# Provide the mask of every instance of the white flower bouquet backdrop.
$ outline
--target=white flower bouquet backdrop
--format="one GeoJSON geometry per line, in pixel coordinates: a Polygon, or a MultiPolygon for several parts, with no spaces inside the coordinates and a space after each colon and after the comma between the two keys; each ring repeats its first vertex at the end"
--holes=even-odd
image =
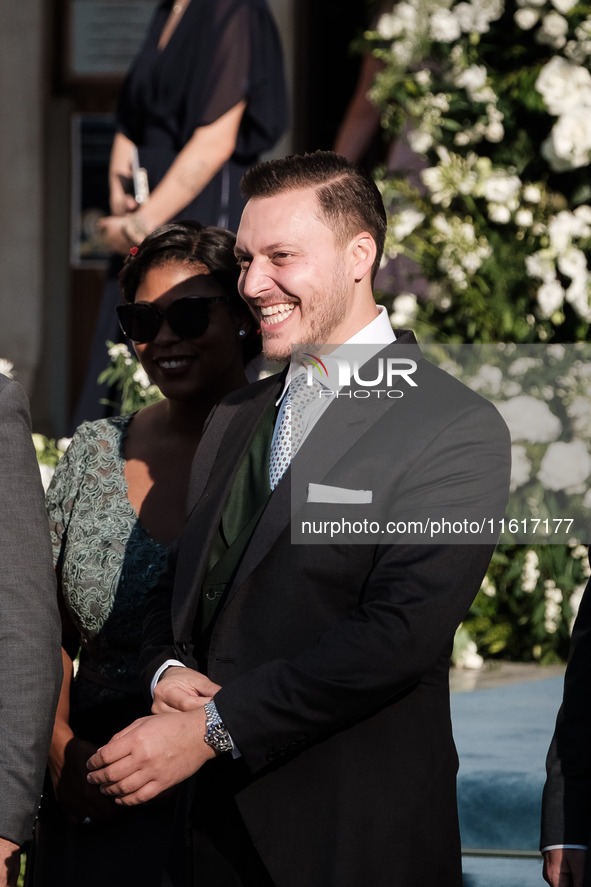
{"type": "MultiPolygon", "coordinates": [[[[366,32],[364,44],[382,63],[370,95],[380,110],[384,131],[393,140],[403,134],[425,165],[419,176],[379,169],[375,173],[390,214],[385,261],[405,256],[413,260],[416,283],[407,275],[407,292],[382,295],[391,302],[393,325],[411,325],[423,341],[442,343],[575,343],[588,339],[591,320],[591,279],[587,262],[591,240],[591,4],[565,0],[407,0],[384,7],[373,31],[366,32]]],[[[500,545],[483,587],[464,625],[483,655],[545,662],[565,658],[571,625],[588,572],[584,548],[575,537],[566,545],[500,545]]],[[[539,391],[534,405],[519,400],[531,394],[503,395],[507,421],[513,424],[513,487],[544,487],[546,499],[568,488],[591,513],[591,429],[587,424],[589,401],[581,371],[567,386],[563,407],[556,413],[539,391]],[[521,436],[516,425],[526,414],[529,424],[521,436]]],[[[495,400],[490,380],[482,379],[482,392],[495,400]]]]}
{"type": "Polygon", "coordinates": [[[368,45],[383,65],[370,95],[381,111],[384,128],[393,138],[406,128],[411,147],[429,163],[415,187],[403,176],[380,175],[380,185],[391,212],[387,256],[407,255],[417,261],[417,276],[428,281],[428,298],[418,309],[418,322],[438,337],[453,341],[572,341],[586,336],[591,322],[590,280],[585,253],[591,243],[591,72],[591,5],[567,0],[477,0],[455,3],[450,0],[410,0],[396,4],[379,18],[376,31],[367,34],[368,45]]]}

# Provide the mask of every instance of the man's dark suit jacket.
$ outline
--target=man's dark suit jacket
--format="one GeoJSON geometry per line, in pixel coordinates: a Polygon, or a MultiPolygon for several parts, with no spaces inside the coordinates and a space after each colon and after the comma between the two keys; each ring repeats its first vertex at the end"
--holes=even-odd
{"type": "MultiPolygon", "coordinates": [[[[358,544],[292,545],[290,539],[290,471],[281,479],[255,529],[215,623],[205,664],[192,656],[194,623],[209,550],[237,466],[263,410],[281,391],[283,376],[264,380],[230,396],[214,411],[197,455],[191,493],[195,505],[163,579],[148,604],[143,669],[147,683],[166,658],[177,657],[223,686],[214,699],[243,760],[235,765],[249,774],[235,791],[238,808],[257,849],[278,887],[357,887],[361,884],[408,887],[455,887],[462,882],[455,788],[457,760],[450,723],[448,671],[454,632],[478,590],[493,551],[493,544],[358,544]]],[[[491,516],[503,514],[508,493],[510,452],[507,428],[492,405],[421,358],[412,334],[399,331],[397,341],[381,354],[399,354],[402,343],[416,350],[419,397],[372,404],[368,415],[344,397],[331,404],[295,458],[311,465],[309,480],[347,487],[351,471],[358,478],[360,459],[367,468],[367,484],[380,500],[398,500],[440,509],[443,500],[491,516]],[[362,455],[350,459],[352,445],[362,455]]],[[[219,767],[219,791],[232,791],[232,765],[226,756],[206,764],[196,781],[196,802],[206,804],[219,767]]]]}
{"type": "Polygon", "coordinates": [[[2,671],[0,686],[0,836],[19,844],[31,837],[34,818],[38,808],[61,679],[60,627],[47,516],[45,511],[41,481],[31,436],[29,409],[25,393],[19,384],[0,374],[0,664],[2,671]]]}
{"type": "MultiPolygon", "coordinates": [[[[547,778],[543,793],[541,848],[553,845],[570,844],[590,846],[591,830],[591,708],[589,701],[591,690],[591,579],[583,595],[573,629],[564,686],[563,701],[557,717],[556,726],[547,759],[547,778]]],[[[586,865],[585,884],[591,884],[591,866],[586,865]]]]}

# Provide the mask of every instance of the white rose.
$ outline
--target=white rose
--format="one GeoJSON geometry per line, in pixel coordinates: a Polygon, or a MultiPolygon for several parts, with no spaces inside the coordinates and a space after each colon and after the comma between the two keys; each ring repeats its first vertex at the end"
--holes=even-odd
{"type": "Polygon", "coordinates": [[[486,200],[497,203],[506,203],[517,195],[521,187],[520,177],[509,175],[501,169],[494,169],[491,174],[484,184],[483,192],[486,200]]]}
{"type": "Polygon", "coordinates": [[[461,147],[465,147],[475,140],[475,136],[473,130],[467,129],[456,133],[454,136],[454,145],[461,147]]]}
{"type": "Polygon", "coordinates": [[[546,354],[554,360],[559,361],[563,360],[566,354],[566,350],[564,346],[560,344],[551,344],[546,347],[546,354]]]}
{"type": "Polygon", "coordinates": [[[508,426],[513,441],[526,441],[536,443],[546,443],[556,440],[561,431],[561,423],[546,404],[529,395],[521,395],[495,404],[508,426]]]}
{"type": "Polygon", "coordinates": [[[453,10],[458,19],[462,30],[466,33],[486,33],[490,27],[490,22],[497,20],[503,12],[504,6],[503,0],[472,0],[472,3],[461,2],[456,5],[453,10]]]}
{"type": "Polygon", "coordinates": [[[413,130],[409,132],[407,136],[409,144],[414,153],[419,154],[424,154],[433,146],[433,138],[431,134],[427,132],[413,129],[413,130]]]}
{"type": "Polygon", "coordinates": [[[541,27],[536,36],[537,42],[559,48],[563,46],[566,42],[566,35],[568,31],[568,24],[565,18],[556,12],[550,12],[543,18],[541,27]]]}
{"type": "Polygon", "coordinates": [[[426,68],[417,71],[414,76],[417,84],[423,87],[427,87],[430,85],[432,77],[431,71],[426,68]]]}
{"type": "Polygon", "coordinates": [[[485,364],[479,370],[477,374],[470,383],[470,387],[475,391],[479,391],[483,390],[493,396],[497,395],[501,390],[503,379],[503,373],[501,368],[485,364]]]}
{"type": "Polygon", "coordinates": [[[533,216],[532,211],[526,208],[521,208],[517,211],[515,219],[516,224],[522,227],[526,228],[530,227],[533,223],[533,216]]]}
{"type": "Polygon", "coordinates": [[[456,668],[475,671],[481,669],[484,663],[483,657],[477,652],[477,645],[473,640],[469,640],[466,644],[465,648],[458,653],[457,657],[454,657],[454,665],[456,668]]]}
{"type": "Polygon", "coordinates": [[[583,65],[587,62],[587,57],[591,54],[590,47],[587,41],[580,43],[574,40],[568,40],[563,49],[564,56],[576,65],[583,65]]]}
{"type": "Polygon", "coordinates": [[[415,209],[410,208],[402,211],[393,218],[391,223],[392,227],[392,232],[394,236],[398,241],[402,240],[414,231],[422,222],[425,218],[424,214],[415,209]]]}
{"type": "Polygon", "coordinates": [[[377,23],[376,29],[379,35],[385,40],[392,40],[401,35],[403,29],[403,25],[401,17],[394,12],[381,15],[377,23]]]}
{"type": "Polygon", "coordinates": [[[541,152],[554,171],[560,172],[585,166],[589,163],[591,154],[591,106],[573,109],[559,117],[549,136],[542,145],[541,152]]]}
{"type": "Polygon", "coordinates": [[[544,581],[545,597],[545,629],[550,634],[555,632],[560,621],[561,613],[562,593],[557,587],[553,579],[544,581]]]}
{"type": "Polygon", "coordinates": [[[543,361],[539,358],[525,355],[517,358],[509,365],[508,369],[509,375],[522,375],[529,371],[529,370],[543,366],[543,361]]]}
{"type": "Polygon", "coordinates": [[[108,356],[113,360],[117,358],[118,356],[122,356],[126,358],[130,357],[130,353],[128,348],[125,344],[122,343],[111,346],[108,350],[108,356]]]}
{"type": "Polygon", "coordinates": [[[534,9],[528,8],[523,8],[516,11],[514,15],[514,20],[518,27],[524,30],[529,30],[536,25],[540,18],[540,13],[534,9]]]}
{"type": "Polygon", "coordinates": [[[416,295],[409,293],[398,295],[393,301],[393,313],[389,316],[393,327],[403,328],[415,319],[417,311],[417,299],[416,295]]]}
{"type": "Polygon", "coordinates": [[[540,574],[538,569],[539,561],[537,553],[530,549],[526,553],[522,575],[521,586],[523,591],[530,593],[535,590],[540,574]]]}
{"type": "Polygon", "coordinates": [[[567,412],[572,421],[576,434],[583,438],[591,440],[591,401],[586,397],[578,395],[567,408],[567,412]]]}
{"type": "Polygon", "coordinates": [[[503,395],[508,398],[519,395],[522,391],[522,387],[518,382],[514,381],[510,381],[505,383],[503,387],[503,395]]]}
{"type": "Polygon", "coordinates": [[[565,295],[566,300],[570,303],[579,316],[586,321],[591,321],[591,306],[589,302],[589,281],[586,274],[584,277],[580,276],[575,277],[570,285],[567,289],[565,295]]]}
{"type": "Polygon", "coordinates": [[[520,444],[512,445],[511,452],[511,475],[510,488],[511,492],[515,491],[518,487],[522,486],[529,481],[531,474],[531,462],[527,456],[526,450],[524,446],[520,444]]]}
{"type": "Polygon", "coordinates": [[[133,379],[141,388],[145,390],[149,388],[152,384],[148,376],[142,366],[139,364],[133,374],[133,379]]]}
{"type": "Polygon", "coordinates": [[[541,250],[526,257],[526,270],[529,277],[538,278],[546,282],[553,282],[556,278],[556,273],[553,253],[548,250],[541,250]]]}
{"type": "Polygon", "coordinates": [[[587,227],[584,218],[580,215],[563,210],[551,218],[548,224],[548,232],[552,249],[558,254],[564,253],[570,246],[573,237],[583,237],[587,236],[587,227]]]}
{"type": "Polygon", "coordinates": [[[511,214],[509,208],[505,205],[501,204],[489,203],[487,207],[488,216],[491,221],[500,224],[506,224],[510,222],[511,218],[511,214]]]}
{"type": "Polygon", "coordinates": [[[494,121],[487,126],[485,132],[485,138],[490,142],[496,144],[502,141],[504,137],[505,131],[503,124],[498,121],[494,121]]]}
{"type": "Polygon", "coordinates": [[[559,56],[554,56],[542,69],[535,83],[536,90],[541,94],[550,113],[557,116],[564,113],[570,108],[575,108],[583,104],[591,105],[591,74],[585,67],[574,65],[559,56]]]}
{"type": "Polygon", "coordinates": [[[496,589],[493,583],[486,575],[482,582],[481,586],[480,591],[488,597],[495,597],[497,593],[496,589]]]}
{"type": "Polygon", "coordinates": [[[576,440],[568,443],[558,441],[550,445],[543,457],[537,477],[546,488],[555,491],[566,489],[580,485],[591,475],[591,457],[583,441],[576,440]]]}
{"type": "Polygon", "coordinates": [[[582,276],[586,277],[587,273],[587,261],[584,251],[571,246],[559,256],[557,263],[560,271],[572,279],[582,276]]]}
{"type": "Polygon", "coordinates": [[[552,5],[561,13],[568,13],[576,4],[579,0],[552,0],[552,5]]]}
{"type": "Polygon", "coordinates": [[[524,186],[523,193],[523,198],[528,202],[534,204],[539,204],[541,200],[542,194],[540,187],[536,185],[529,184],[524,186]]]}
{"type": "Polygon", "coordinates": [[[472,65],[460,73],[456,79],[457,86],[466,89],[468,93],[472,95],[486,85],[487,74],[487,70],[485,66],[481,65],[472,65]]]}
{"type": "Polygon", "coordinates": [[[449,43],[453,42],[459,38],[461,34],[461,29],[458,21],[455,15],[450,10],[444,9],[437,9],[431,16],[429,24],[429,30],[431,39],[436,42],[449,43]]]}
{"type": "Polygon", "coordinates": [[[565,294],[563,287],[557,280],[545,282],[538,290],[536,296],[539,308],[542,316],[548,318],[563,305],[565,294]]]}
{"type": "Polygon", "coordinates": [[[574,210],[573,214],[578,221],[582,224],[581,231],[581,236],[589,236],[591,233],[591,229],[587,229],[586,226],[591,224],[591,207],[587,205],[580,205],[574,210]]]}

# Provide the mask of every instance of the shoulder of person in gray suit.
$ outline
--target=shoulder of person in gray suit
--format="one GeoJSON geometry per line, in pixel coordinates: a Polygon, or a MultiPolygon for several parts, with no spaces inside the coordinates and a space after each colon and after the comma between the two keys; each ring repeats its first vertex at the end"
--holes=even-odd
{"type": "Polygon", "coordinates": [[[48,526],[40,474],[31,435],[31,422],[26,394],[18,383],[0,374],[0,662],[4,677],[0,684],[0,885],[16,883],[20,845],[30,838],[39,802],[61,679],[60,626],[48,526]]]}

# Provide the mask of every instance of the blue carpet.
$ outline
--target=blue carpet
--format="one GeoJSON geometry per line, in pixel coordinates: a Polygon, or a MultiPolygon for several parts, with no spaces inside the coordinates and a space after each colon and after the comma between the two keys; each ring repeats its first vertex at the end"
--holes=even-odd
{"type": "MultiPolygon", "coordinates": [[[[562,694],[563,677],[554,677],[487,689],[452,694],[452,719],[460,763],[458,779],[458,802],[463,849],[534,851],[538,850],[541,796],[545,777],[545,760],[562,694]]],[[[466,856],[464,860],[465,887],[527,887],[541,884],[541,859],[492,859],[466,856]]]]}
{"type": "Polygon", "coordinates": [[[542,859],[490,859],[463,857],[463,881],[464,887],[544,887],[545,883],[542,877],[542,859]]]}

